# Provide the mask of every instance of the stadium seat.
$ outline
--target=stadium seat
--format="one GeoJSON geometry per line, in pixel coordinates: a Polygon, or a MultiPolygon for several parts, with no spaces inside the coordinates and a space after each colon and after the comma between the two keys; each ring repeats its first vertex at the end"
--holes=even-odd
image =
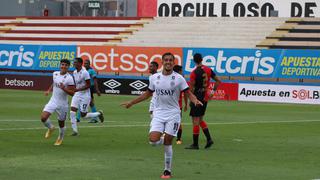
{"type": "Polygon", "coordinates": [[[151,23],[145,25],[143,29],[134,33],[134,35],[129,38],[122,41],[119,45],[126,45],[130,46],[134,45],[141,46],[152,46],[175,47],[207,47],[230,48],[255,48],[256,45],[269,34],[284,22],[287,18],[224,18],[188,17],[181,18],[177,17],[167,18],[159,17],[154,19],[151,23]]]}
{"type": "Polygon", "coordinates": [[[264,40],[257,45],[257,47],[271,48],[300,49],[320,49],[320,18],[292,18],[288,20],[287,19],[286,23],[280,26],[264,40]]]}
{"type": "Polygon", "coordinates": [[[124,39],[133,34],[133,32],[140,29],[147,23],[153,19],[151,18],[127,18],[119,17],[115,18],[101,17],[62,17],[18,17],[14,18],[10,17],[0,17],[0,42],[12,44],[16,43],[21,44],[46,44],[91,45],[115,45],[124,39]]]}

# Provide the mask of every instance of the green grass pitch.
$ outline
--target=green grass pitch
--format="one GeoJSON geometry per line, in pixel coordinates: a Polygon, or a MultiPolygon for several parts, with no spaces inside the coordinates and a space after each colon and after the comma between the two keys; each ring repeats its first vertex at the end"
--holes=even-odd
{"type": "MultiPolygon", "coordinates": [[[[70,137],[70,120],[67,121],[67,133],[63,145],[59,147],[52,146],[58,134],[57,130],[49,141],[44,138],[45,129],[39,119],[42,109],[50,97],[45,97],[41,91],[28,91],[6,90],[1,89],[0,94],[0,179],[65,180],[84,180],[107,180],[148,180],[159,179],[163,169],[163,147],[151,147],[148,143],[148,131],[149,127],[148,102],[144,102],[126,110],[118,105],[122,102],[129,100],[133,96],[123,96],[105,95],[96,98],[97,109],[104,109],[106,119],[105,124],[88,124],[84,119],[80,124],[80,137],[70,137]]],[[[183,119],[183,144],[173,146],[173,179],[190,180],[214,179],[223,180],[305,180],[320,179],[320,106],[287,104],[211,101],[208,105],[206,120],[215,140],[214,148],[204,151],[205,140],[201,131],[200,145],[201,149],[197,151],[186,150],[183,148],[191,143],[192,129],[190,117],[185,113],[183,119]]],[[[54,115],[52,120],[56,126],[57,122],[54,115]]]]}

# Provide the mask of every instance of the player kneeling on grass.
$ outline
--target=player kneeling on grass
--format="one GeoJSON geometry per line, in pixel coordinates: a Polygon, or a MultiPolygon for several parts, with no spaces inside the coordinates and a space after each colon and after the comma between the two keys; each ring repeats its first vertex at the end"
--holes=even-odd
{"type": "Polygon", "coordinates": [[[165,166],[164,171],[161,177],[165,179],[171,178],[172,151],[172,140],[177,134],[181,119],[179,103],[178,102],[181,91],[185,93],[190,100],[192,102],[196,105],[203,105],[189,90],[188,85],[186,81],[179,73],[173,72],[174,60],[174,55],[170,53],[165,53],[162,58],[163,71],[155,74],[151,76],[148,89],[145,93],[131,101],[120,104],[125,107],[129,108],[133,105],[147,99],[153,95],[155,98],[153,113],[153,117],[151,123],[149,134],[149,140],[151,145],[159,145],[164,144],[165,156],[165,166]],[[166,135],[162,138],[163,133],[166,135]]]}
{"type": "Polygon", "coordinates": [[[54,145],[61,145],[64,137],[65,131],[65,122],[69,108],[68,101],[68,95],[73,96],[74,92],[74,88],[75,88],[73,79],[71,75],[67,72],[70,65],[70,61],[65,59],[60,61],[60,71],[53,72],[53,83],[45,93],[47,97],[51,90],[53,91],[51,98],[44,108],[41,115],[41,120],[48,129],[45,135],[46,139],[50,138],[51,134],[55,129],[49,118],[52,113],[57,112],[60,131],[59,135],[54,145]]]}

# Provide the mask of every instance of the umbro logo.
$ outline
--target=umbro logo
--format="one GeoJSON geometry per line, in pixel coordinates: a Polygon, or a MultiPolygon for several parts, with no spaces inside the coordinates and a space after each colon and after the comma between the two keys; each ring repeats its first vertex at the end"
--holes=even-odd
{"type": "Polygon", "coordinates": [[[147,84],[139,80],[138,80],[136,81],[135,81],[129,84],[129,85],[137,90],[140,90],[148,86],[147,84]]]}
{"type": "Polygon", "coordinates": [[[120,86],[122,86],[120,85],[122,84],[117,81],[113,79],[109,80],[103,83],[104,85],[111,89],[114,89],[120,86]]]}

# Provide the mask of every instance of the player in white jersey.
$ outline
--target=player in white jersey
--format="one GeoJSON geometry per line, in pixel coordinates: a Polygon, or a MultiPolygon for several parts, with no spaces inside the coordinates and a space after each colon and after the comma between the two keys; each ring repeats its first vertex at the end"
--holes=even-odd
{"type": "Polygon", "coordinates": [[[88,118],[92,118],[99,117],[100,121],[103,122],[104,120],[103,112],[101,111],[88,113],[88,108],[90,104],[91,99],[90,88],[90,76],[87,70],[82,66],[84,61],[80,58],[75,58],[74,63],[75,71],[74,69],[73,75],[76,87],[75,92],[75,93],[72,99],[71,106],[70,117],[73,131],[72,136],[76,136],[79,134],[77,125],[76,114],[79,108],[81,116],[82,117],[88,119],[88,118]]]}
{"type": "Polygon", "coordinates": [[[58,114],[59,129],[60,131],[59,135],[54,145],[61,145],[64,137],[65,127],[65,122],[67,114],[69,108],[68,101],[68,95],[74,95],[74,82],[72,76],[67,72],[70,65],[70,61],[65,59],[60,61],[60,71],[53,72],[53,83],[45,93],[46,97],[53,89],[53,93],[51,98],[44,108],[41,115],[41,120],[48,129],[45,135],[45,138],[50,138],[52,133],[55,129],[51,122],[49,118],[52,113],[55,112],[58,114]]]}
{"type": "Polygon", "coordinates": [[[190,101],[197,105],[203,105],[189,90],[188,84],[185,80],[180,74],[173,72],[174,60],[174,55],[170,53],[164,53],[162,59],[163,71],[155,74],[151,76],[148,89],[145,93],[134,99],[128,102],[122,103],[121,105],[127,108],[129,108],[133,105],[147,99],[154,94],[156,100],[154,105],[153,118],[150,125],[149,140],[151,145],[159,145],[164,144],[165,156],[165,166],[164,171],[161,177],[165,179],[171,178],[172,150],[172,139],[176,136],[179,125],[181,120],[179,103],[178,103],[180,92],[183,91],[190,101]],[[161,138],[163,133],[165,134],[164,139],[161,138]]]}
{"type": "MultiPolygon", "coordinates": [[[[159,66],[157,62],[153,61],[152,61],[149,66],[149,73],[152,75],[156,73],[157,73],[158,66],[159,66]]],[[[152,119],[153,115],[153,111],[154,107],[155,96],[152,96],[152,99],[151,99],[149,107],[149,111],[151,119],[152,119]]],[[[151,75],[149,78],[149,82],[150,81],[151,75]]]]}

